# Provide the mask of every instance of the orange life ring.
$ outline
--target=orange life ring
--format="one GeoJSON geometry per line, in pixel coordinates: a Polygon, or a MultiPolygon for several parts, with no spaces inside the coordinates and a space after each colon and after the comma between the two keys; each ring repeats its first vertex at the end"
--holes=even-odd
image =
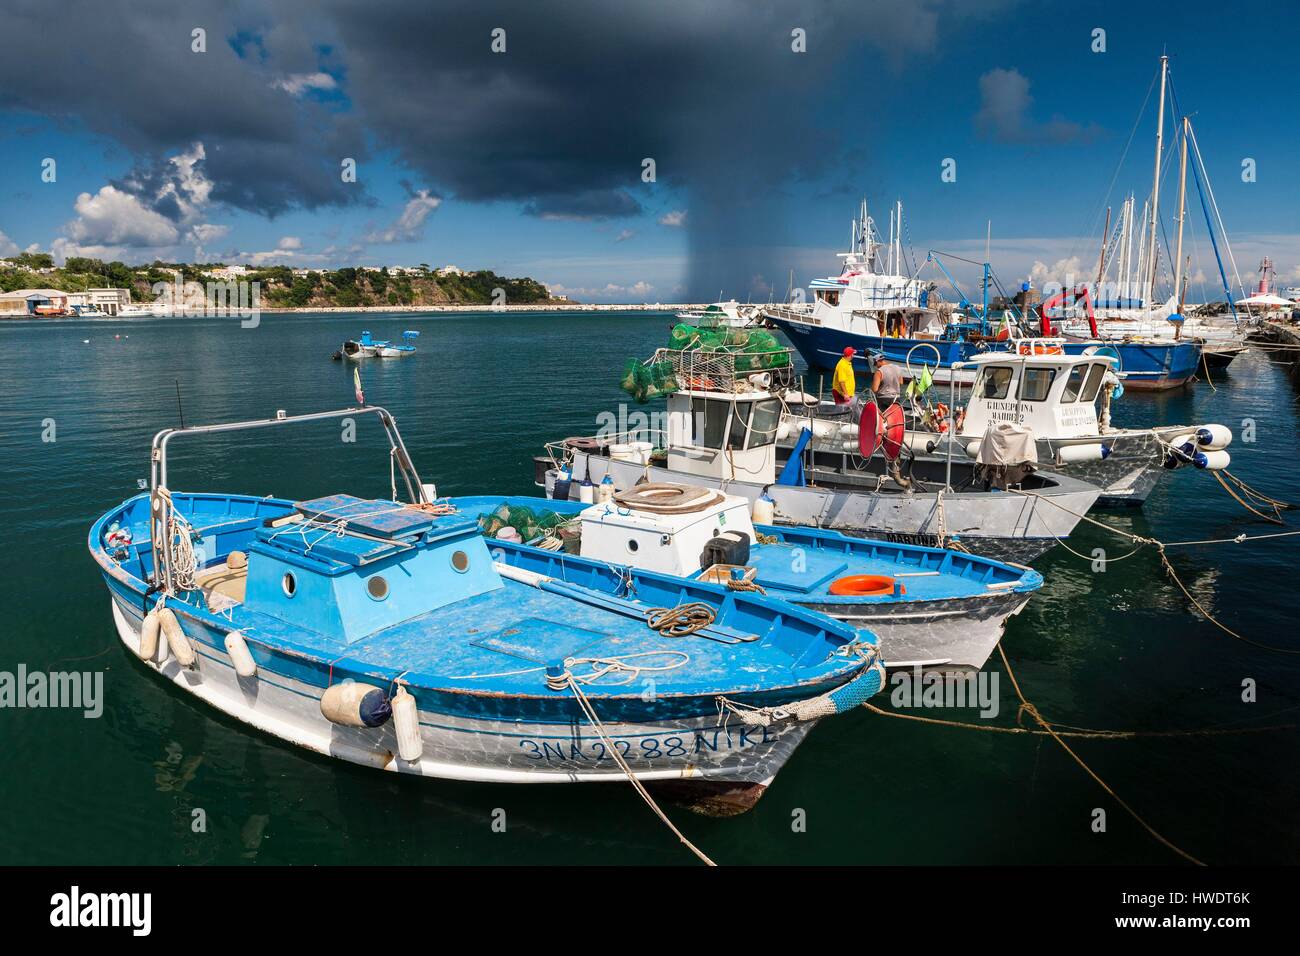
{"type": "MultiPolygon", "coordinates": [[[[880,596],[893,594],[896,582],[895,578],[881,575],[851,575],[836,580],[830,585],[829,594],[840,596],[880,596]]],[[[899,594],[906,594],[905,586],[898,584],[899,594]]]]}

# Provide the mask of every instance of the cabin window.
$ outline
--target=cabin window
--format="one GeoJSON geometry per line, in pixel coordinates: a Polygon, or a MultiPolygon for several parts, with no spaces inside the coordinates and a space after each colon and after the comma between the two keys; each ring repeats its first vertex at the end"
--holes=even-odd
{"type": "Polygon", "coordinates": [[[780,400],[772,399],[755,403],[750,421],[750,437],[747,447],[758,447],[772,443],[775,439],[776,431],[780,421],[781,413],[780,400]]]}
{"type": "Polygon", "coordinates": [[[980,373],[979,383],[975,391],[983,399],[1001,400],[1006,398],[1008,394],[1012,377],[1012,369],[1008,367],[990,366],[983,369],[980,373]]]}
{"type": "Polygon", "coordinates": [[[816,290],[815,297],[820,300],[831,306],[838,306],[840,301],[840,292],[837,290],[816,290]]]}
{"type": "Polygon", "coordinates": [[[282,578],[282,590],[286,596],[292,598],[296,592],[296,578],[292,572],[286,572],[282,578]]]}
{"type": "Polygon", "coordinates": [[[731,405],[729,401],[714,399],[693,399],[692,404],[693,420],[692,427],[692,441],[698,447],[718,449],[723,448],[731,405]]]}
{"type": "Polygon", "coordinates": [[[757,402],[735,402],[728,438],[728,447],[736,450],[758,447],[772,443],[780,418],[781,410],[779,400],[773,399],[757,402]]]}
{"type": "Polygon", "coordinates": [[[1061,403],[1075,402],[1081,393],[1086,371],[1092,366],[1088,364],[1080,364],[1072,367],[1063,391],[1061,403]]]}
{"type": "Polygon", "coordinates": [[[377,575],[367,580],[367,592],[372,599],[379,601],[386,599],[389,593],[389,587],[385,578],[377,575]]]}
{"type": "Polygon", "coordinates": [[[1020,401],[1042,401],[1046,399],[1057,373],[1056,368],[1032,368],[1026,367],[1023,372],[1018,396],[1020,401]]]}
{"type": "Polygon", "coordinates": [[[1081,401],[1092,403],[1096,398],[1108,365],[1100,363],[1095,363],[1089,366],[1088,378],[1082,392],[1081,401]]]}

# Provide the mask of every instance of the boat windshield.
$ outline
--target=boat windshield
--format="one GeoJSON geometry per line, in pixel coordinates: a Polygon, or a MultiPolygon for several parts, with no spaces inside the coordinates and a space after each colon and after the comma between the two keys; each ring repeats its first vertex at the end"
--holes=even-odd
{"type": "Polygon", "coordinates": [[[1101,363],[1095,363],[1090,366],[1087,382],[1083,389],[1081,400],[1088,403],[1095,401],[1108,365],[1101,363]]]}
{"type": "Polygon", "coordinates": [[[982,398],[996,400],[1005,399],[1009,391],[1012,375],[1012,368],[1004,366],[987,366],[981,370],[974,392],[982,398]]]}
{"type": "Polygon", "coordinates": [[[1079,364],[1074,366],[1071,370],[1063,391],[1061,399],[1061,403],[1074,402],[1079,398],[1084,382],[1085,374],[1090,365],[1079,364]]]}
{"type": "Polygon", "coordinates": [[[1054,368],[1026,368],[1023,373],[1018,396],[1020,401],[1042,401],[1046,399],[1058,370],[1054,368]]]}

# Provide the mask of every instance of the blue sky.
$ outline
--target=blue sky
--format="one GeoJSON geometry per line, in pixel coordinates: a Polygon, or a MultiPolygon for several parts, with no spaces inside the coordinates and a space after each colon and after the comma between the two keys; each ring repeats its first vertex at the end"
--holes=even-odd
{"type": "MultiPolygon", "coordinates": [[[[1300,14],[1275,5],[1189,3],[1171,18],[1160,5],[1132,3],[853,3],[567,4],[542,10],[536,3],[368,4],[364,20],[353,5],[241,4],[235,11],[201,2],[93,4],[76,0],[55,19],[47,5],[18,0],[9,27],[12,55],[0,74],[0,255],[27,248],[144,262],[157,257],[322,266],[430,263],[529,275],[587,301],[670,301],[781,296],[793,269],[797,285],[833,269],[861,196],[881,220],[893,199],[903,200],[915,253],[934,247],[982,259],[986,222],[992,221],[994,267],[1007,282],[1094,269],[1107,192],[1164,48],[1181,104],[1191,115],[1238,264],[1248,284],[1262,254],[1272,255],[1284,284],[1300,284],[1300,193],[1294,182],[1300,135],[1287,39],[1296,37],[1300,14]],[[358,159],[357,183],[336,181],[342,156],[358,159]],[[506,29],[506,52],[490,52],[491,29],[506,29]],[[207,51],[190,50],[195,25],[207,30],[207,51]],[[640,179],[644,157],[656,159],[657,182],[640,179]],[[790,50],[794,28],[805,29],[807,53],[790,50]],[[57,181],[40,179],[46,157],[57,160],[57,181]],[[939,178],[946,157],[956,161],[956,182],[939,178]],[[1256,181],[1241,180],[1245,158],[1256,161],[1256,181]],[[1105,53],[1092,51],[1096,28],[1105,30],[1105,53]]],[[[1149,193],[1155,121],[1154,92],[1108,200],[1149,193]]],[[[1188,219],[1189,243],[1209,296],[1215,269],[1198,206],[1188,219]]],[[[1170,230],[1176,195],[1176,165],[1163,180],[1162,203],[1170,230]]]]}

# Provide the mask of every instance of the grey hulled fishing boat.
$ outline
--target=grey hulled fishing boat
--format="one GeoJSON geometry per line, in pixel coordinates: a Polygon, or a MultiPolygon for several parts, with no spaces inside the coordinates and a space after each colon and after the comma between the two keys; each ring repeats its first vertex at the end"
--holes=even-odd
{"type": "Polygon", "coordinates": [[[819,527],[897,542],[940,547],[955,544],[986,557],[1027,563],[1067,536],[1101,493],[1097,487],[1071,477],[1032,470],[1005,491],[978,482],[973,463],[962,461],[917,461],[910,475],[902,475],[882,457],[865,458],[847,451],[816,451],[807,447],[812,435],[784,449],[778,443],[788,386],[793,382],[788,350],[773,348],[758,357],[752,352],[663,348],[641,366],[657,378],[655,392],[667,395],[666,428],[650,431],[650,441],[635,442],[626,434],[571,438],[547,445],[547,454],[536,459],[535,481],[553,496],[557,482],[572,475],[566,496],[579,497],[579,481],[601,482],[607,474],[619,490],[644,482],[676,482],[718,488],[754,501],[767,497],[774,505],[774,524],[819,527]]]}

